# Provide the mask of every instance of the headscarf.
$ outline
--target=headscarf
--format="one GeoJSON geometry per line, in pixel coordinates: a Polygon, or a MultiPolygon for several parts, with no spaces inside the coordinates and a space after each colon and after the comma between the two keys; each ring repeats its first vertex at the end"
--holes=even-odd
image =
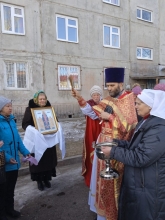
{"type": "Polygon", "coordinates": [[[142,90],[140,86],[134,86],[136,87],[132,88],[132,93],[133,91],[134,95],[136,95],[140,94],[142,90]]]}
{"type": "Polygon", "coordinates": [[[40,94],[44,94],[47,100],[47,97],[44,91],[40,90],[34,94],[33,100],[35,104],[38,104],[38,97],[40,94]]]}
{"type": "Polygon", "coordinates": [[[165,92],[160,90],[144,89],[137,97],[147,105],[150,107],[151,107],[150,115],[156,116],[160,118],[165,119],[165,92]]]}
{"type": "Polygon", "coordinates": [[[9,99],[4,97],[5,96],[0,96],[0,112],[2,110],[5,105],[10,103],[13,102],[9,99]]]}
{"type": "Polygon", "coordinates": [[[160,90],[165,91],[165,84],[161,83],[158,83],[160,84],[155,85],[154,90],[160,90]]]}
{"type": "Polygon", "coordinates": [[[101,94],[100,95],[101,97],[103,93],[101,88],[99,86],[95,85],[90,89],[90,96],[91,96],[95,93],[101,94]]]}

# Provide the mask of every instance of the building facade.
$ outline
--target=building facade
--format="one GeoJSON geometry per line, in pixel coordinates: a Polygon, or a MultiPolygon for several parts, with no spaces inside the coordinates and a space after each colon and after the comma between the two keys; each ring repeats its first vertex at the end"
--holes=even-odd
{"type": "Polygon", "coordinates": [[[0,94],[13,99],[14,114],[18,115],[22,115],[25,109],[28,104],[28,100],[32,98],[34,93],[39,90],[44,90],[54,107],[57,115],[63,117],[72,117],[80,115],[79,107],[76,102],[70,94],[71,89],[68,76],[72,74],[75,88],[80,91],[84,98],[89,99],[89,90],[94,85],[98,85],[103,88],[105,97],[108,94],[104,82],[104,69],[108,67],[125,67],[125,85],[137,82],[144,88],[151,88],[158,82],[164,82],[165,76],[165,27],[164,23],[165,17],[164,12],[165,4],[164,0],[138,0],[66,0],[5,0],[0,2],[1,17],[0,28],[0,94]]]}

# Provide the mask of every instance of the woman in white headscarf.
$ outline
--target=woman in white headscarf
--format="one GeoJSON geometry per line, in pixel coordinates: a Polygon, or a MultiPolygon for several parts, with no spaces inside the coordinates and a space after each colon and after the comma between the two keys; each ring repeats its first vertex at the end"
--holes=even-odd
{"type": "Polygon", "coordinates": [[[157,90],[144,89],[141,94],[138,95],[136,101],[136,108],[139,115],[144,118],[138,123],[131,141],[130,142],[119,140],[114,140],[118,143],[118,147],[101,147],[104,154],[125,164],[125,169],[120,194],[118,216],[118,220],[164,220],[165,218],[165,119],[165,92],[157,90]]]}

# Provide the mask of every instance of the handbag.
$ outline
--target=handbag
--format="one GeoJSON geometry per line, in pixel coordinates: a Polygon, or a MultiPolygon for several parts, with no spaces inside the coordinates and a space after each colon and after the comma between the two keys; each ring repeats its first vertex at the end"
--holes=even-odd
{"type": "Polygon", "coordinates": [[[4,183],[5,181],[6,183],[6,179],[5,164],[5,152],[4,151],[0,151],[0,184],[4,183]]]}

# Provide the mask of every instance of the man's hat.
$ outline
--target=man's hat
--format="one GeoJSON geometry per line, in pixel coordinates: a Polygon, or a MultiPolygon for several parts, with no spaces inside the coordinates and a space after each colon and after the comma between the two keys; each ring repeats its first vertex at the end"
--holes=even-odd
{"type": "Polygon", "coordinates": [[[124,82],[124,69],[126,68],[119,68],[115,67],[117,68],[112,67],[114,68],[109,68],[105,69],[105,83],[115,82],[119,83],[124,82]]]}

